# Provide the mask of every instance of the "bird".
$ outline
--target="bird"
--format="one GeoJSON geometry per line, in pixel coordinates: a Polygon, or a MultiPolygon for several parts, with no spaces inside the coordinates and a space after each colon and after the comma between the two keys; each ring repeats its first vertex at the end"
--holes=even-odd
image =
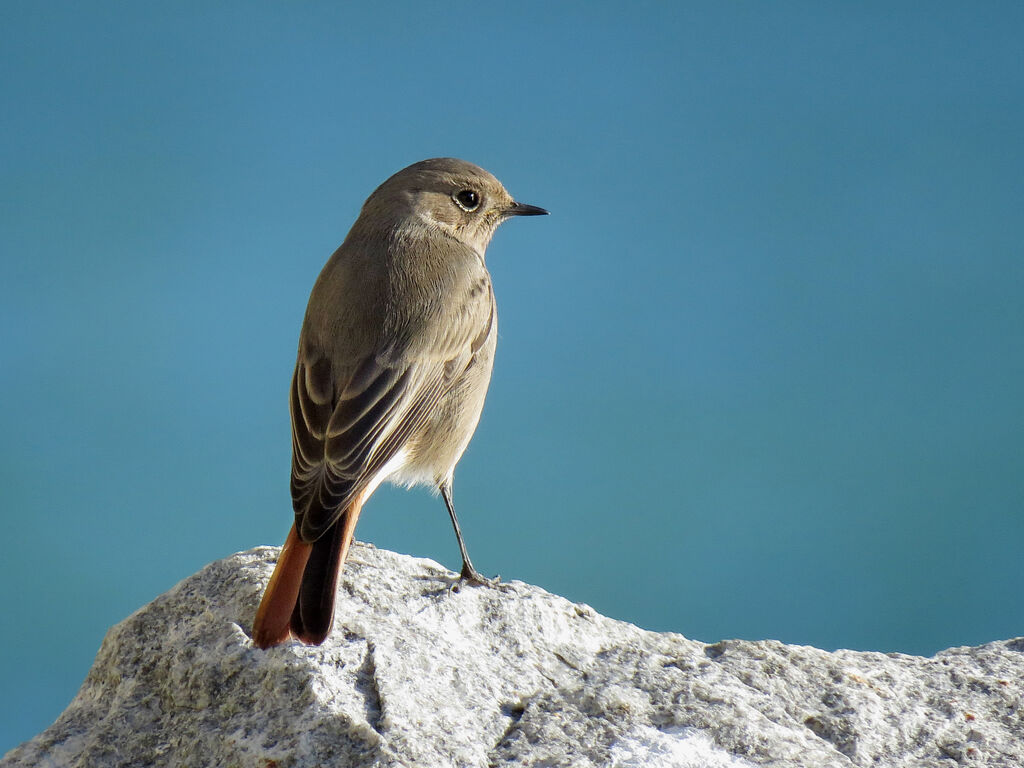
{"type": "Polygon", "coordinates": [[[491,376],[497,336],[497,310],[484,252],[499,225],[510,218],[548,214],[544,208],[516,202],[494,175],[469,162],[453,158],[434,158],[412,164],[388,178],[368,197],[342,245],[331,255],[313,286],[300,333],[296,364],[289,391],[292,440],[291,491],[294,520],[253,621],[253,645],[266,649],[293,638],[310,645],[322,644],[332,629],[336,588],[363,505],[383,481],[409,487],[423,484],[440,493],[450,516],[462,558],[460,581],[477,586],[491,583],[475,569],[466,548],[452,500],[453,473],[478,424],[491,376]]]}

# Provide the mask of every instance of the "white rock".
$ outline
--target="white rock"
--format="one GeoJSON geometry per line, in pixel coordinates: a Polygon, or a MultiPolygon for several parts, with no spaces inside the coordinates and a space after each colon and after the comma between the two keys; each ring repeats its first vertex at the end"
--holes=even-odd
{"type": "Polygon", "coordinates": [[[620,768],[746,768],[750,766],[1024,766],[1024,639],[945,651],[932,658],[846,651],[833,653],[769,641],[702,644],[677,635],[646,632],[520,582],[451,591],[455,577],[437,564],[357,545],[344,571],[333,634],[321,648],[290,643],[264,652],[253,647],[247,632],[278,550],[264,547],[213,563],[110,630],[79,693],[52,727],[6,755],[0,766],[256,766],[263,768],[318,766],[616,766],[620,768]]]}

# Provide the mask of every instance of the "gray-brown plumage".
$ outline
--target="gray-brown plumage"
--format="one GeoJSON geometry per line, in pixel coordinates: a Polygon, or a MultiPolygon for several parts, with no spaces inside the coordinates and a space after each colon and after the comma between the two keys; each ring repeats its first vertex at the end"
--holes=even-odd
{"type": "Polygon", "coordinates": [[[252,637],[259,647],[276,645],[292,634],[305,642],[320,644],[330,632],[337,582],[363,503],[384,479],[404,485],[426,484],[440,490],[450,514],[463,559],[462,578],[476,584],[487,581],[472,567],[451,501],[453,471],[477,426],[490,378],[497,333],[496,306],[483,255],[498,225],[511,216],[545,214],[544,209],[516,203],[496,178],[479,167],[457,159],[443,158],[419,162],[390,177],[369,197],[345,241],[326,264],[314,286],[303,323],[291,393],[293,452],[291,491],[296,518],[255,618],[252,637]]]}

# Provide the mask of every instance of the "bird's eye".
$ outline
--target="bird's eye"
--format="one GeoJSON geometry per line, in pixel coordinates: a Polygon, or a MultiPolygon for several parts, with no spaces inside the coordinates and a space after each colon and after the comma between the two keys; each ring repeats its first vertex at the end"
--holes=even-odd
{"type": "Polygon", "coordinates": [[[469,212],[476,210],[479,207],[480,201],[479,195],[474,191],[469,189],[464,189],[454,194],[453,198],[458,205],[463,209],[469,212]]]}

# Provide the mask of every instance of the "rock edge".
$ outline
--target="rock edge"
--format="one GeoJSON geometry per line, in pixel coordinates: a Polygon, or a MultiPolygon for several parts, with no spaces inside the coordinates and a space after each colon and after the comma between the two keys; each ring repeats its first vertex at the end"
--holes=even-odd
{"type": "Polygon", "coordinates": [[[253,615],[276,558],[277,548],[259,548],[214,562],[110,629],[79,694],[51,727],[0,759],[0,766],[258,766],[262,768],[321,766],[616,766],[620,768],[732,766],[1024,766],[1024,638],[943,651],[930,658],[842,650],[833,653],[771,641],[704,644],[675,634],[647,632],[521,582],[453,590],[454,575],[435,563],[357,544],[345,568],[333,634],[321,648],[292,643],[262,652],[248,637],[253,615]]]}

